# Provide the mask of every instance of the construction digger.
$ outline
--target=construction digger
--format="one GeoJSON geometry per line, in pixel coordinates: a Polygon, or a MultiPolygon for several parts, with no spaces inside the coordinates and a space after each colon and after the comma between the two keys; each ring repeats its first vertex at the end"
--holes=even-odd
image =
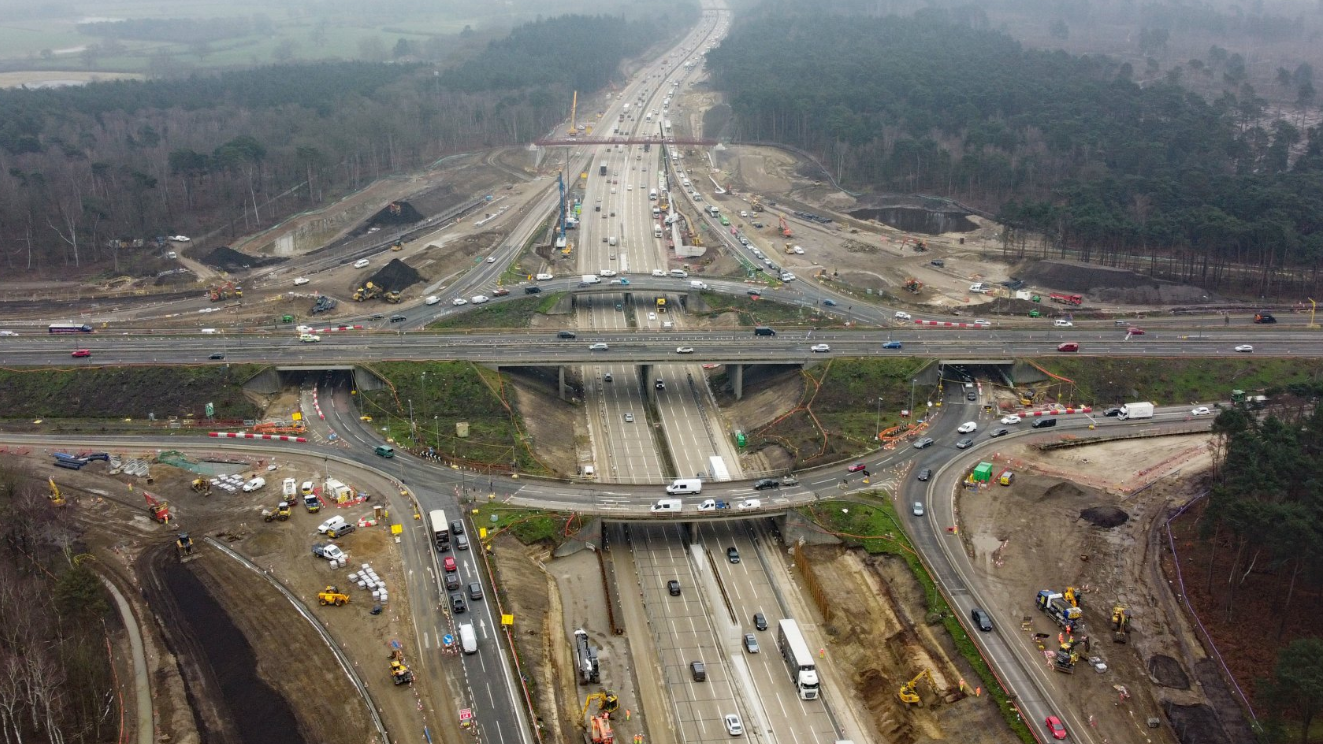
{"type": "Polygon", "coordinates": [[[940,693],[930,671],[925,668],[907,683],[901,686],[898,692],[899,699],[906,704],[922,706],[923,704],[922,699],[918,693],[917,688],[918,683],[926,678],[935,691],[939,693],[938,699],[940,700],[940,693]]]}
{"type": "Polygon", "coordinates": [[[190,561],[197,556],[194,553],[194,544],[192,539],[188,533],[182,532],[178,534],[175,544],[177,552],[177,554],[182,564],[190,561]]]}
{"type": "Polygon", "coordinates": [[[327,586],[324,590],[318,593],[318,600],[320,605],[325,606],[327,605],[342,606],[350,602],[350,597],[346,594],[339,591],[336,586],[327,586]]]}
{"type": "Polygon", "coordinates": [[[400,660],[393,659],[389,662],[391,678],[394,685],[398,686],[412,683],[413,679],[413,672],[400,660]]]}
{"type": "Polygon", "coordinates": [[[785,216],[778,216],[779,224],[782,237],[787,238],[793,237],[793,233],[784,217],[785,216]]]}
{"type": "Polygon", "coordinates": [[[1074,649],[1083,643],[1086,653],[1090,647],[1089,636],[1082,636],[1078,638],[1068,637],[1061,642],[1054,658],[1054,667],[1057,671],[1069,674],[1073,673],[1075,664],[1079,661],[1079,653],[1074,649]]]}
{"type": "Polygon", "coordinates": [[[908,277],[905,281],[904,288],[912,293],[918,293],[922,291],[924,284],[914,277],[908,277]]]}
{"type": "Polygon", "coordinates": [[[755,197],[751,197],[751,208],[753,212],[764,212],[764,207],[760,201],[755,197]]]}
{"type": "Polygon", "coordinates": [[[285,501],[280,501],[275,509],[264,509],[260,512],[265,522],[270,522],[274,520],[286,521],[290,518],[291,512],[291,508],[289,502],[285,501]]]}
{"type": "Polygon", "coordinates": [[[211,489],[211,485],[210,480],[204,477],[195,478],[191,483],[191,487],[194,492],[209,496],[211,489]]]}
{"type": "Polygon", "coordinates": [[[1073,607],[1077,608],[1081,606],[1082,593],[1078,588],[1067,586],[1063,593],[1063,598],[1073,607]]]}
{"type": "Polygon", "coordinates": [[[1120,605],[1113,606],[1111,619],[1114,642],[1123,644],[1128,642],[1128,636],[1130,621],[1130,617],[1125,607],[1120,605]]]}
{"type": "Polygon", "coordinates": [[[208,294],[210,301],[216,302],[227,300],[233,298],[242,298],[243,295],[241,287],[236,286],[233,281],[228,281],[221,284],[208,288],[208,294]]]}
{"type": "Polygon", "coordinates": [[[147,504],[147,510],[153,520],[160,524],[165,524],[169,522],[171,518],[168,504],[166,501],[158,499],[148,492],[142,491],[147,504]]]}
{"type": "Polygon", "coordinates": [[[61,507],[65,506],[66,502],[59,488],[51,476],[48,480],[50,491],[50,495],[49,497],[52,505],[56,507],[61,507]]]}
{"type": "Polygon", "coordinates": [[[581,713],[581,718],[587,715],[588,708],[593,701],[597,701],[599,706],[599,713],[613,713],[619,708],[619,698],[609,691],[603,690],[602,692],[592,693],[586,696],[581,713]]]}

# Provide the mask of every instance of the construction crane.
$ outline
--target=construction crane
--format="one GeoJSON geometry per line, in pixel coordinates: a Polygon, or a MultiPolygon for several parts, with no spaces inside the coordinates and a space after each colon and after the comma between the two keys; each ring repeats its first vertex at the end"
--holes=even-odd
{"type": "Polygon", "coordinates": [[[587,715],[588,708],[593,701],[597,701],[599,706],[599,712],[604,713],[611,713],[617,710],[619,706],[618,697],[609,691],[604,690],[597,693],[592,693],[586,696],[581,713],[581,719],[587,715]]]}
{"type": "Polygon", "coordinates": [[[208,291],[209,299],[214,302],[227,300],[233,298],[242,298],[242,289],[235,285],[234,281],[228,281],[212,287],[208,291]]]}
{"type": "Polygon", "coordinates": [[[348,595],[339,591],[336,586],[327,586],[324,590],[318,593],[318,600],[320,605],[324,606],[331,605],[339,607],[349,603],[350,599],[348,595]]]}
{"type": "Polygon", "coordinates": [[[50,491],[50,500],[53,506],[60,507],[65,506],[66,502],[59,488],[51,476],[48,480],[50,491]]]}
{"type": "Polygon", "coordinates": [[[783,215],[778,215],[779,224],[782,237],[787,238],[793,237],[793,233],[783,215]]]}
{"type": "Polygon", "coordinates": [[[908,682],[900,687],[898,694],[899,699],[903,702],[912,705],[923,705],[922,700],[917,691],[917,686],[920,681],[926,678],[936,692],[937,686],[929,670],[925,668],[908,682]]]}
{"type": "Polygon", "coordinates": [[[1125,607],[1120,605],[1113,606],[1111,619],[1113,634],[1113,641],[1116,643],[1127,643],[1130,621],[1130,617],[1125,607]]]}
{"type": "Polygon", "coordinates": [[[153,519],[160,524],[165,524],[169,522],[171,518],[168,503],[164,500],[158,499],[148,492],[142,491],[147,504],[147,510],[153,519]]]}

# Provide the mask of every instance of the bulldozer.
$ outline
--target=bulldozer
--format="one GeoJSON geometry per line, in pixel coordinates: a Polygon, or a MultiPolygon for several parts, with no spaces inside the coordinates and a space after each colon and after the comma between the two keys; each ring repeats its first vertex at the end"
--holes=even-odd
{"type": "Polygon", "coordinates": [[[1111,619],[1114,642],[1123,644],[1128,642],[1128,637],[1130,617],[1126,608],[1120,605],[1113,606],[1111,619]]]}
{"type": "Polygon", "coordinates": [[[379,294],[380,288],[369,281],[362,286],[356,289],[351,299],[356,302],[361,302],[376,298],[379,294]]]}
{"type": "Polygon", "coordinates": [[[286,521],[290,518],[291,512],[291,508],[289,502],[285,501],[281,501],[275,509],[262,509],[261,514],[265,522],[270,522],[274,520],[286,521]]]}
{"type": "Polygon", "coordinates": [[[327,586],[324,590],[318,593],[318,600],[320,605],[325,606],[327,605],[342,606],[350,602],[350,597],[346,594],[341,592],[334,586],[327,586]]]}
{"type": "Polygon", "coordinates": [[[403,242],[398,240],[391,245],[390,250],[393,252],[399,252],[403,250],[403,242]]]}
{"type": "Polygon", "coordinates": [[[383,293],[381,299],[386,302],[392,304],[396,304],[400,303],[402,299],[402,295],[400,291],[388,291],[383,293]]]}
{"type": "Polygon", "coordinates": [[[188,533],[182,532],[178,534],[175,544],[177,553],[181,562],[185,563],[190,561],[195,557],[193,540],[188,533]]]}
{"type": "Polygon", "coordinates": [[[210,493],[211,489],[211,485],[210,480],[204,477],[195,478],[191,483],[191,487],[194,492],[206,495],[210,493]]]}
{"type": "Polygon", "coordinates": [[[916,294],[922,291],[924,284],[915,278],[910,277],[905,280],[904,288],[909,291],[916,294]]]}
{"type": "Polygon", "coordinates": [[[923,702],[917,690],[918,683],[926,678],[931,686],[936,690],[937,686],[929,670],[925,668],[916,675],[908,682],[900,687],[898,694],[899,699],[906,704],[922,706],[923,702]]]}

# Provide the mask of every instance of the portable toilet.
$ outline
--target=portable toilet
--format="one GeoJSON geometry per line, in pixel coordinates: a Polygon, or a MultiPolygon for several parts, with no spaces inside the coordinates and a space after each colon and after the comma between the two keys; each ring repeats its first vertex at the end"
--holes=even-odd
{"type": "Polygon", "coordinates": [[[971,477],[974,482],[989,482],[992,478],[993,464],[986,462],[980,462],[974,469],[971,477]]]}

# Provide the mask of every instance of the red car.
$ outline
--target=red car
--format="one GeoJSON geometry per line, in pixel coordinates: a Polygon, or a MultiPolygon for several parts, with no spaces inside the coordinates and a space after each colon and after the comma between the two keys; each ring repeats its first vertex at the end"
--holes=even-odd
{"type": "Polygon", "coordinates": [[[1079,352],[1079,344],[1074,342],[1061,343],[1057,348],[1057,351],[1062,352],[1079,352]]]}
{"type": "Polygon", "coordinates": [[[1060,719],[1055,716],[1048,716],[1045,720],[1046,727],[1054,739],[1061,740],[1067,739],[1067,733],[1065,728],[1060,719]]]}
{"type": "Polygon", "coordinates": [[[77,358],[90,357],[91,353],[89,349],[78,349],[73,351],[71,355],[72,357],[77,358]]]}
{"type": "Polygon", "coordinates": [[[1145,331],[1141,328],[1131,326],[1127,328],[1128,335],[1145,335],[1145,331]]]}
{"type": "Polygon", "coordinates": [[[847,468],[848,472],[852,473],[864,471],[866,469],[866,465],[864,463],[860,462],[851,465],[847,468]]]}
{"type": "Polygon", "coordinates": [[[457,565],[455,559],[452,557],[446,557],[443,562],[444,570],[448,573],[452,573],[457,571],[457,565]]]}

